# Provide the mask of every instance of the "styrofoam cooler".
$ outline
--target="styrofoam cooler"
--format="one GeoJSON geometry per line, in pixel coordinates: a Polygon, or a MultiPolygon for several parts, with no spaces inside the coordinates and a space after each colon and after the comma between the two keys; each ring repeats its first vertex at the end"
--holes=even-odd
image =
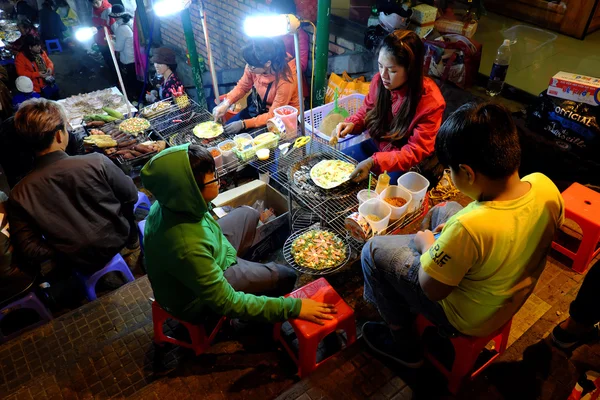
{"type": "MultiPolygon", "coordinates": [[[[324,144],[328,144],[330,140],[330,136],[320,131],[315,127],[320,127],[323,120],[334,108],[334,103],[332,102],[309,110],[304,113],[305,124],[307,133],[314,133],[314,139],[324,144]]],[[[338,99],[338,106],[345,109],[352,115],[356,114],[362,105],[364,101],[365,96],[361,94],[353,94],[338,99]]],[[[339,140],[336,147],[339,151],[362,142],[370,137],[366,131],[359,135],[349,135],[345,138],[339,140]]]]}

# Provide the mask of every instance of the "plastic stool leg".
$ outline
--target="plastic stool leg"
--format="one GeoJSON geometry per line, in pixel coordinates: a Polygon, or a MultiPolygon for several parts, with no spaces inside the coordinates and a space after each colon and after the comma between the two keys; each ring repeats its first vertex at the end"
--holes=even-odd
{"type": "Polygon", "coordinates": [[[348,346],[352,344],[356,341],[357,336],[356,331],[356,326],[355,319],[353,316],[352,318],[348,318],[340,323],[338,325],[339,328],[344,330],[346,332],[347,338],[347,342],[346,346],[348,346]]]}
{"type": "Polygon", "coordinates": [[[587,269],[588,266],[597,253],[596,251],[596,247],[600,238],[600,228],[595,228],[596,230],[593,234],[582,227],[583,229],[583,237],[576,254],[573,260],[573,270],[579,273],[584,273],[587,269]]]}
{"type": "Polygon", "coordinates": [[[319,338],[312,338],[307,340],[303,340],[299,338],[298,361],[298,373],[300,378],[304,378],[317,368],[316,359],[318,345],[321,340],[320,336],[319,338]]]}

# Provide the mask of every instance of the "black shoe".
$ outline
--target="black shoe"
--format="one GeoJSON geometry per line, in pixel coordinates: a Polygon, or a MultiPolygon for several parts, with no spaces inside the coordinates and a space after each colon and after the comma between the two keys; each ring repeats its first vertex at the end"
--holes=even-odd
{"type": "Polygon", "coordinates": [[[600,335],[597,324],[591,330],[580,335],[573,334],[561,328],[559,323],[552,331],[551,336],[554,345],[562,349],[567,350],[571,349],[579,345],[589,341],[596,340],[600,339],[600,335]]]}
{"type": "MultiPolygon", "coordinates": [[[[391,359],[409,368],[420,368],[423,364],[423,358],[422,347],[408,340],[401,343],[395,340],[389,328],[386,324],[379,322],[366,322],[362,328],[363,337],[368,346],[375,352],[391,359]]],[[[408,339],[413,335],[406,334],[408,339]]]]}

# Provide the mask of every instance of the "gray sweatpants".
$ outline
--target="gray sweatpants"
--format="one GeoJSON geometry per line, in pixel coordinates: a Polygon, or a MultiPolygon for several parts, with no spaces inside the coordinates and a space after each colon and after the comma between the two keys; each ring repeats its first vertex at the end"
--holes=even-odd
{"type": "Polygon", "coordinates": [[[250,207],[244,206],[234,210],[224,217],[217,221],[222,229],[224,235],[238,252],[237,263],[225,270],[224,275],[227,280],[235,290],[253,294],[278,297],[290,293],[294,288],[297,276],[294,270],[285,266],[273,263],[264,264],[252,262],[242,259],[253,243],[259,218],[259,212],[250,207]]]}

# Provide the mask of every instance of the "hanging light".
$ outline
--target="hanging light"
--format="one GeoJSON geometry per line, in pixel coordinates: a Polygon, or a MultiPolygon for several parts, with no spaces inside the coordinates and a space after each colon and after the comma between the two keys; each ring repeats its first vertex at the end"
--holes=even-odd
{"type": "Polygon", "coordinates": [[[79,29],[75,32],[75,36],[77,40],[81,42],[85,42],[91,39],[96,35],[98,31],[97,28],[93,27],[83,27],[79,29]]]}
{"type": "Polygon", "coordinates": [[[280,15],[269,15],[253,16],[247,17],[244,23],[244,31],[247,36],[252,37],[275,37],[297,32],[300,26],[300,22],[293,14],[282,14],[280,15]]]}
{"type": "Polygon", "coordinates": [[[154,4],[153,9],[157,16],[162,17],[173,15],[178,13],[187,8],[191,5],[191,0],[159,0],[154,4]]]}

